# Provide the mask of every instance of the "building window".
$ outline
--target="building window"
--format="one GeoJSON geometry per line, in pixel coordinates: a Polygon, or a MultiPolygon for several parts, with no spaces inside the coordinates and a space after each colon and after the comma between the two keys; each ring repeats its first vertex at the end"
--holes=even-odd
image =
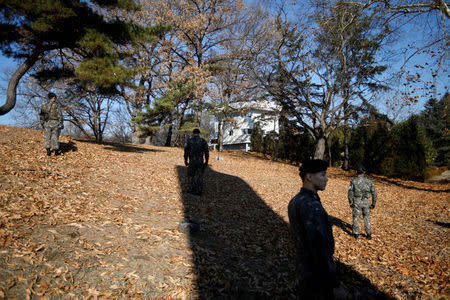
{"type": "Polygon", "coordinates": [[[229,135],[232,136],[233,134],[233,129],[229,130],[229,135]]]}
{"type": "Polygon", "coordinates": [[[241,129],[243,130],[243,134],[252,134],[252,129],[248,128],[250,129],[241,129]]]}
{"type": "Polygon", "coordinates": [[[248,113],[246,116],[247,122],[249,127],[252,128],[253,126],[252,113],[248,113]]]}

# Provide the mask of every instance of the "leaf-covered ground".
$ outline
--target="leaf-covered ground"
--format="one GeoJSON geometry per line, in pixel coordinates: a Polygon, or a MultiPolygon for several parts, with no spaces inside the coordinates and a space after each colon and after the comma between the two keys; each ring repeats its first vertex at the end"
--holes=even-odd
{"type": "MultiPolygon", "coordinates": [[[[206,171],[204,196],[198,197],[184,192],[188,187],[181,149],[108,143],[101,144],[61,137],[64,155],[47,157],[43,148],[43,134],[37,131],[0,125],[0,298],[13,299],[124,299],[128,298],[149,299],[161,298],[184,299],[290,299],[296,293],[292,261],[294,256],[288,229],[287,204],[298,191],[301,184],[296,166],[273,162],[244,153],[211,153],[210,168],[206,171]],[[200,231],[193,233],[183,233],[177,228],[184,218],[200,224],[200,231]]],[[[327,190],[321,193],[323,204],[332,219],[336,245],[336,258],[341,277],[352,299],[446,299],[450,297],[449,274],[450,251],[449,234],[449,196],[450,184],[420,183],[377,177],[373,178],[379,197],[376,209],[372,212],[373,240],[355,240],[350,236],[351,213],[346,197],[349,181],[352,175],[336,168],[330,168],[327,190]]]]}

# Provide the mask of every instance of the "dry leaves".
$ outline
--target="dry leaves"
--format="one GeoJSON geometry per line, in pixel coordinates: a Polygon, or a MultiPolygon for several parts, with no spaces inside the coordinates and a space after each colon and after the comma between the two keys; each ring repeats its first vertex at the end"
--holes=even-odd
{"type": "MultiPolygon", "coordinates": [[[[62,137],[64,156],[47,157],[43,148],[43,134],[38,131],[5,126],[0,127],[0,298],[50,298],[60,296],[89,299],[132,298],[171,298],[175,299],[204,298],[292,298],[295,292],[295,278],[292,262],[294,256],[288,229],[287,203],[299,191],[300,183],[296,167],[270,161],[240,153],[223,153],[223,160],[216,160],[217,153],[211,153],[210,166],[205,175],[205,192],[201,198],[183,192],[187,185],[181,149],[115,144],[99,144],[62,137]],[[177,230],[182,219],[189,219],[200,224],[200,232],[185,235],[177,230]]],[[[351,175],[338,169],[330,169],[327,190],[321,193],[324,206],[335,224],[336,256],[341,277],[352,298],[436,299],[449,297],[449,185],[408,182],[380,177],[373,178],[379,195],[377,206],[372,215],[373,240],[360,239],[356,241],[350,236],[351,214],[346,195],[351,175]]]]}

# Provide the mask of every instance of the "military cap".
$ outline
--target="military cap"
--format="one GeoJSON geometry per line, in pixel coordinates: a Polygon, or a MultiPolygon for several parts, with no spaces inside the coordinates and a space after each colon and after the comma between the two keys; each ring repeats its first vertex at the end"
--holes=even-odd
{"type": "Polygon", "coordinates": [[[300,173],[300,177],[303,179],[307,172],[308,173],[317,173],[322,171],[326,171],[328,167],[328,163],[326,161],[319,159],[310,159],[303,162],[299,169],[300,173]]]}
{"type": "Polygon", "coordinates": [[[193,131],[193,134],[200,134],[200,130],[197,128],[196,127],[193,131]]]}
{"type": "Polygon", "coordinates": [[[357,169],[357,174],[361,174],[366,172],[365,168],[361,165],[359,165],[357,169]]]}
{"type": "Polygon", "coordinates": [[[56,94],[55,94],[51,92],[49,93],[48,94],[48,99],[52,99],[54,96],[56,99],[56,94]]]}

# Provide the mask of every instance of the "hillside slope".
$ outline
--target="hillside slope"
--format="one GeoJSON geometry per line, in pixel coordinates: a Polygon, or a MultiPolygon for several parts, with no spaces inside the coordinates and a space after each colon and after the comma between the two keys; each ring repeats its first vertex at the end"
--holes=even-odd
{"type": "MultiPolygon", "coordinates": [[[[240,153],[221,153],[222,160],[216,160],[217,153],[211,152],[210,166],[205,175],[205,192],[201,198],[187,193],[186,169],[183,165],[182,149],[107,143],[102,144],[61,137],[64,156],[45,156],[42,132],[0,125],[0,298],[30,298],[65,296],[93,298],[202,298],[289,299],[294,294],[293,251],[288,230],[287,204],[301,186],[297,167],[265,160],[240,153]],[[201,224],[199,233],[185,234],[178,230],[179,221],[189,219],[201,224]]],[[[379,177],[373,179],[379,195],[377,206],[372,214],[373,240],[355,240],[350,236],[351,212],[347,200],[347,191],[351,174],[331,167],[327,189],[320,194],[325,208],[332,218],[336,245],[335,255],[342,278],[352,298],[377,299],[389,298],[406,299],[437,299],[450,297],[449,271],[449,196],[450,184],[415,183],[379,177]]]]}

